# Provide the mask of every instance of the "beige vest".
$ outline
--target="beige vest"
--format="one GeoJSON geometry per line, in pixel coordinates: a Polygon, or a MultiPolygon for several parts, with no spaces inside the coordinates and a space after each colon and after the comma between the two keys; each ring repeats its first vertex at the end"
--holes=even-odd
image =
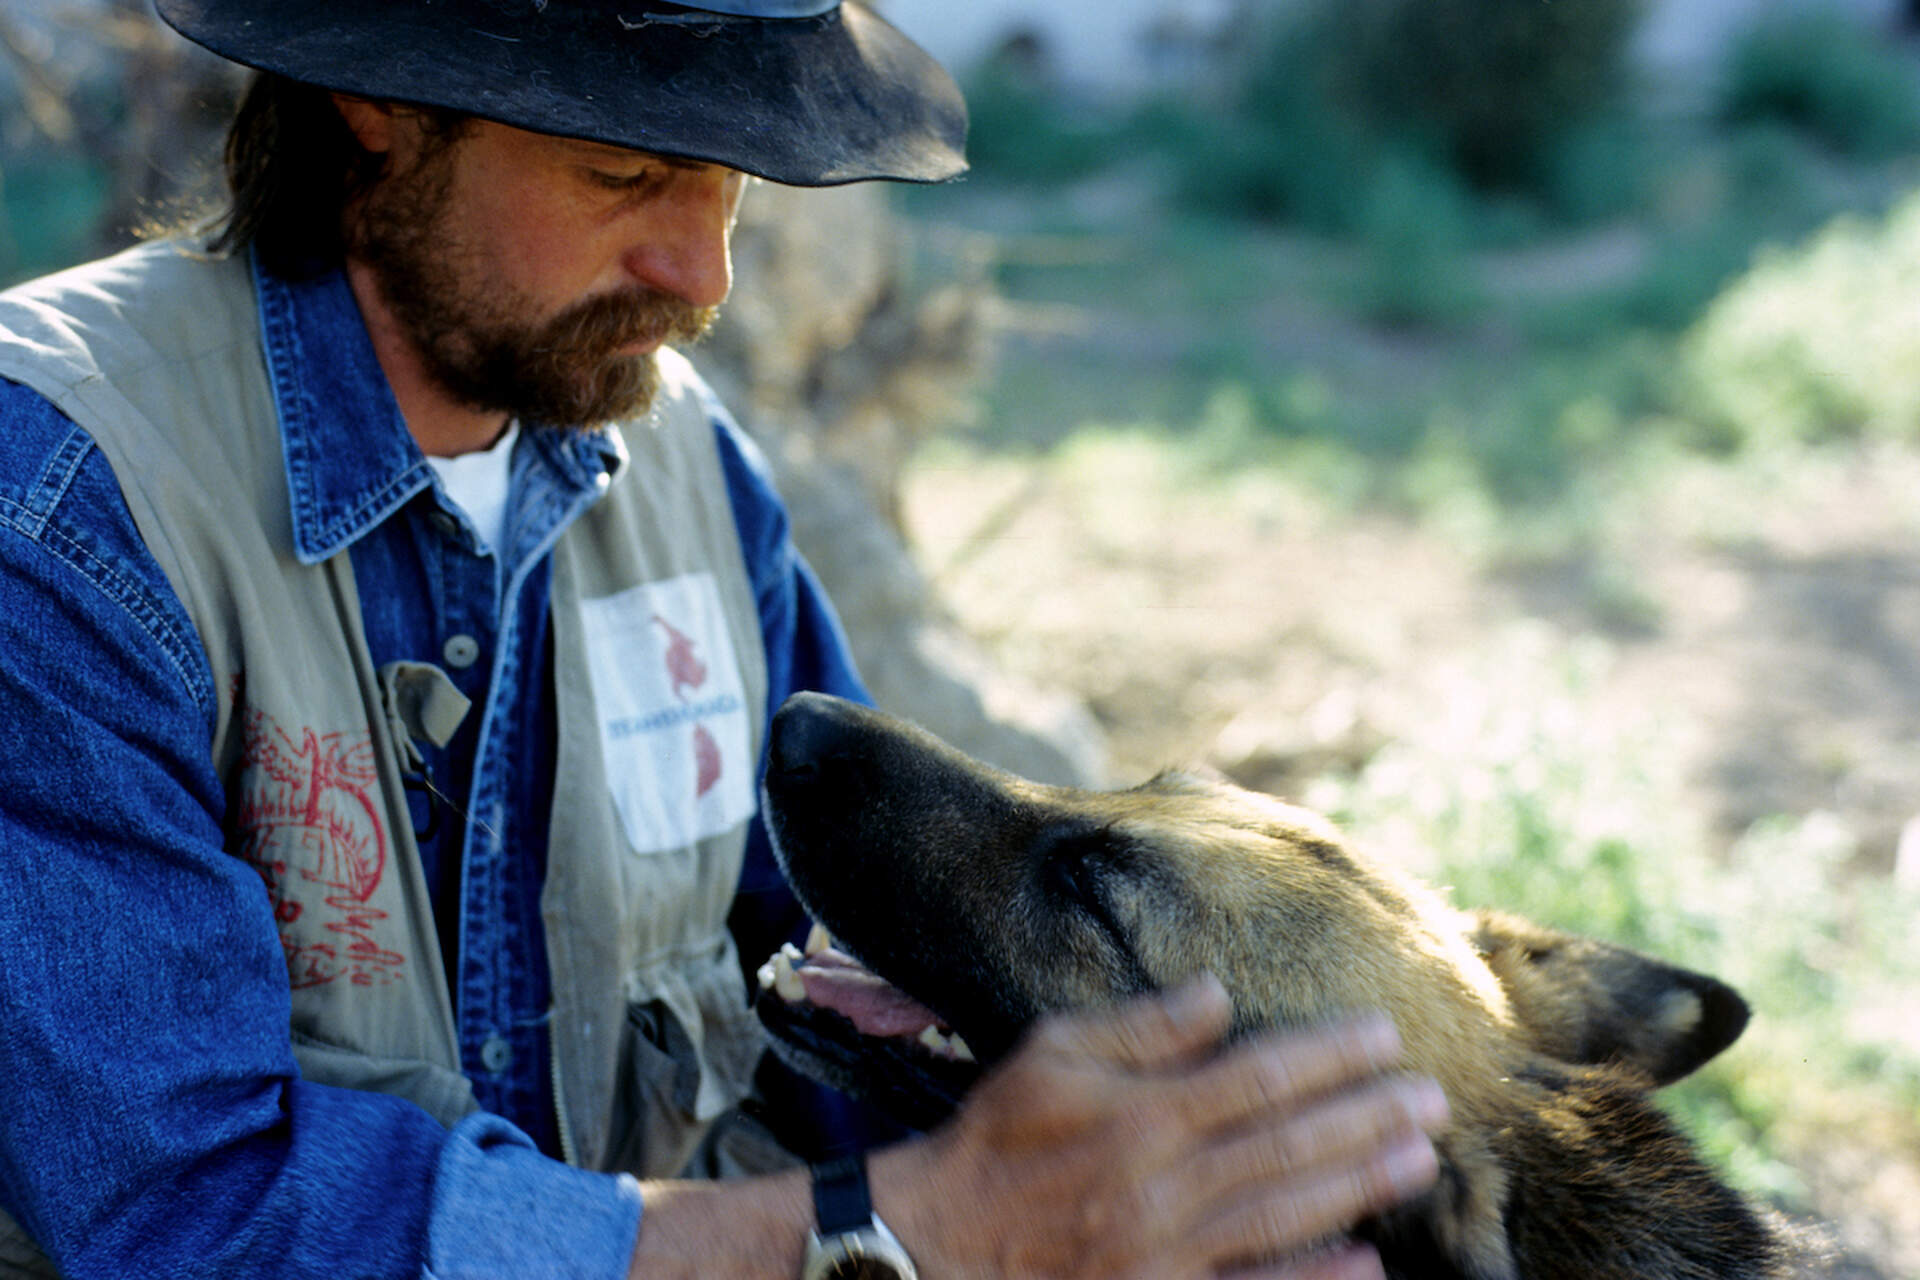
{"type": "MultiPolygon", "coordinates": [[[[273,920],[288,960],[294,1053],[307,1080],[401,1095],[450,1125],[476,1107],[457,1055],[454,1017],[400,778],[436,683],[429,668],[375,671],[366,646],[348,554],[308,567],[296,561],[278,421],[268,382],[248,267],[153,244],[0,294],[0,375],[32,386],[90,432],[112,464],[138,527],[200,632],[219,694],[210,752],[227,786],[227,848],[262,874],[261,921],[273,920]]],[[[766,676],[758,617],[698,382],[677,355],[662,353],[663,391],[651,413],[620,428],[629,458],[601,500],[563,534],[554,551],[552,612],[559,746],[543,910],[553,982],[552,1066],[569,1160],[582,1166],[659,1176],[678,1172],[710,1121],[744,1095],[762,1042],[746,1003],[726,917],[737,883],[765,722],[766,676]]],[[[11,1221],[0,1213],[0,1274],[52,1274],[11,1221]]]]}

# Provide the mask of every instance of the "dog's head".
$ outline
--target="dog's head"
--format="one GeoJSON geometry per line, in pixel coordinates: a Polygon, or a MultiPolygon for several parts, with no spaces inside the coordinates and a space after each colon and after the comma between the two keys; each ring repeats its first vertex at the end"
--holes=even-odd
{"type": "Polygon", "coordinates": [[[1229,989],[1238,1030],[1309,1026],[1358,1009],[1384,1009],[1400,1028],[1408,1067],[1439,1079],[1455,1114],[1455,1184],[1437,1249],[1484,1254],[1487,1266],[1464,1274],[1503,1275],[1505,1172],[1481,1135],[1510,1125],[1515,1086],[1541,1061],[1582,1068],[1603,1063],[1609,1079],[1640,1090],[1682,1076],[1732,1042],[1746,1023],[1746,1004],[1724,984],[1607,944],[1561,935],[1506,916],[1458,912],[1426,887],[1361,858],[1317,815],[1209,778],[1171,772],[1126,792],[1100,793],[1038,785],[985,767],[912,726],[838,700],[802,694],[776,716],[767,781],[767,819],[784,869],[804,905],[844,949],[774,960],[762,974],[761,1013],[784,1053],[810,1073],[877,1100],[920,1128],[940,1120],[981,1067],[1006,1052],[1035,1018],[1050,1010],[1099,1005],[1213,972],[1229,989]],[[956,1061],[948,1031],[960,1036],[980,1063],[956,1061]]]}

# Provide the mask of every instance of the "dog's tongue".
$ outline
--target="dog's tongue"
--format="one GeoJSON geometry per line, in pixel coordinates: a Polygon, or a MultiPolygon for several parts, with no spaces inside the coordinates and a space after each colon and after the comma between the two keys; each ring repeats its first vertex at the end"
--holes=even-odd
{"type": "Polygon", "coordinates": [[[862,1033],[871,1036],[915,1036],[926,1028],[940,1023],[933,1012],[841,952],[829,949],[808,957],[796,970],[810,1003],[845,1015],[862,1033]]]}

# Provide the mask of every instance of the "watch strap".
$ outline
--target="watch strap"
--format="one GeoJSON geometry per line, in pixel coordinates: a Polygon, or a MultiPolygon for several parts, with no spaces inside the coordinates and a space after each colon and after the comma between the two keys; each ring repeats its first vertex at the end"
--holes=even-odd
{"type": "Polygon", "coordinates": [[[818,1235],[824,1238],[870,1227],[874,1221],[864,1153],[816,1163],[812,1167],[812,1185],[818,1235]]]}

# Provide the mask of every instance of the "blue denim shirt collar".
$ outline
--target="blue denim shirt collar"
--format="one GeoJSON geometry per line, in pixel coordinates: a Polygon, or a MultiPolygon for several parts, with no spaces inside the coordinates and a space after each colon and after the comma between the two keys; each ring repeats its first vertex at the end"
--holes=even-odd
{"type": "MultiPolygon", "coordinates": [[[[275,276],[255,260],[253,268],[267,370],[280,420],[296,556],[304,564],[320,563],[347,548],[421,491],[438,483],[408,429],[378,360],[344,271],[337,269],[306,281],[275,276]]],[[[526,437],[566,485],[588,491],[600,489],[627,463],[618,432],[607,429],[539,429],[526,437]]]]}

